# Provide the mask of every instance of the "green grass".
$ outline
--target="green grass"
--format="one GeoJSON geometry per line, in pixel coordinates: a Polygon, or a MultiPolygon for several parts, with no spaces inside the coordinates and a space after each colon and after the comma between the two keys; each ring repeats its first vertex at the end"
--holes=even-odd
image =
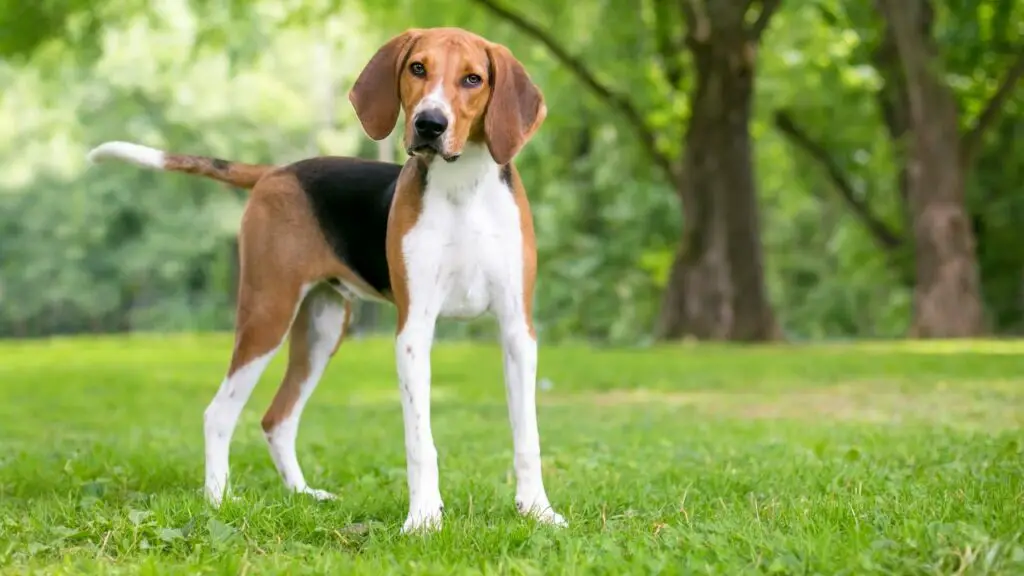
{"type": "Polygon", "coordinates": [[[339,493],[339,501],[319,503],[283,492],[257,425],[283,370],[283,356],[275,360],[247,408],[232,445],[232,481],[241,498],[214,512],[202,502],[202,413],[221,378],[231,346],[227,335],[51,340],[0,344],[0,569],[8,573],[281,574],[324,573],[533,573],[1024,574],[1024,345],[1016,343],[918,343],[752,348],[704,346],[631,351],[542,346],[540,373],[554,384],[539,394],[544,471],[550,499],[571,523],[563,530],[518,518],[512,502],[511,443],[497,347],[443,343],[434,352],[433,418],[446,510],[443,532],[427,536],[400,536],[406,501],[402,422],[389,340],[345,342],[308,407],[299,438],[299,456],[311,485],[339,493]]]}

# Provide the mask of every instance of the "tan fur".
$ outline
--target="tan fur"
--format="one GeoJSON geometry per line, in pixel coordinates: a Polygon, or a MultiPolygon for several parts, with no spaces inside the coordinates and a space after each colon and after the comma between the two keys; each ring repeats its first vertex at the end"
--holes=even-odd
{"type": "Polygon", "coordinates": [[[412,137],[414,132],[412,111],[422,98],[439,86],[446,100],[451,103],[455,120],[453,125],[449,126],[454,144],[453,153],[459,154],[485,112],[491,91],[487,81],[489,74],[489,61],[486,40],[454,30],[440,30],[422,38],[411,49],[406,59],[406,69],[400,85],[400,92],[405,116],[404,135],[407,143],[412,137]],[[417,61],[427,69],[427,78],[418,78],[409,73],[408,67],[417,61]],[[463,78],[473,73],[483,80],[478,88],[468,88],[462,85],[463,78]]]}
{"type": "Polygon", "coordinates": [[[532,216],[527,195],[518,171],[512,164],[510,184],[520,216],[520,223],[522,235],[523,283],[524,315],[531,337],[536,338],[536,334],[533,319],[533,300],[536,276],[537,263],[536,250],[536,240],[532,216]]]}
{"type": "Polygon", "coordinates": [[[248,164],[236,162],[230,162],[203,156],[176,154],[170,154],[165,157],[164,164],[164,170],[180,172],[208,177],[236,187],[245,188],[252,188],[265,175],[276,168],[272,166],[248,164]]]}
{"type": "MultiPolygon", "coordinates": [[[[370,294],[389,300],[389,295],[378,294],[336,257],[321,232],[306,198],[294,176],[283,171],[275,171],[262,178],[253,189],[243,215],[239,237],[240,281],[236,319],[236,342],[228,376],[257,357],[269,352],[283,339],[298,305],[302,286],[333,278],[340,278],[357,285],[370,294]]],[[[291,354],[292,360],[306,357],[301,354],[291,354]]],[[[289,365],[289,371],[302,369],[289,365]]]]}
{"type": "Polygon", "coordinates": [[[422,34],[421,30],[411,29],[391,39],[380,48],[366,65],[358,77],[349,93],[349,99],[365,131],[373,140],[382,140],[392,132],[399,116],[401,102],[399,96],[399,79],[403,71],[402,67],[411,44],[422,34]]]}
{"type": "Polygon", "coordinates": [[[494,160],[499,164],[508,164],[541,125],[546,117],[547,111],[542,94],[530,79],[524,68],[505,46],[488,43],[487,50],[494,74],[493,90],[484,121],[484,130],[488,147],[494,160]]]}
{"type": "MultiPolygon", "coordinates": [[[[310,307],[312,300],[308,298],[302,303],[291,328],[289,343],[289,358],[285,375],[274,397],[270,406],[262,418],[261,424],[264,431],[269,432],[275,428],[283,420],[289,416],[300,394],[302,383],[308,378],[310,370],[309,359],[309,345],[310,307]]],[[[339,343],[343,338],[338,338],[339,343]]]]}
{"type": "MultiPolygon", "coordinates": [[[[310,309],[312,299],[308,298],[303,302],[291,328],[289,340],[289,359],[285,375],[271,404],[262,419],[261,424],[264,431],[269,432],[273,430],[286,418],[291,415],[293,409],[300,396],[301,386],[309,376],[310,371],[309,356],[309,345],[310,309]]],[[[346,301],[344,322],[340,336],[332,347],[331,358],[336,353],[348,330],[351,317],[351,303],[346,301]]]]}
{"type": "Polygon", "coordinates": [[[335,344],[331,352],[330,357],[334,356],[339,348],[344,336],[348,333],[353,315],[352,312],[352,302],[348,301],[345,301],[344,306],[344,318],[341,335],[342,335],[335,344]]]}
{"type": "Polygon", "coordinates": [[[386,252],[393,295],[393,299],[397,312],[396,333],[400,333],[405,324],[407,317],[409,302],[408,285],[402,245],[402,240],[407,232],[416,224],[422,209],[422,181],[425,168],[420,158],[410,158],[403,167],[390,210],[386,243],[386,252]]]}
{"type": "MultiPolygon", "coordinates": [[[[542,94],[507,48],[457,28],[411,29],[389,40],[369,61],[350,92],[349,98],[364,129],[370,137],[379,140],[389,135],[396,125],[400,111],[404,113],[404,141],[408,148],[414,135],[413,111],[422,98],[440,86],[447,101],[451,103],[455,124],[448,127],[453,135],[453,154],[459,154],[467,141],[485,142],[497,164],[510,164],[513,157],[544,121],[547,111],[542,94]],[[466,87],[463,82],[470,73],[480,76],[484,80],[478,87],[466,87]],[[415,62],[426,68],[423,77],[414,75],[409,68],[415,62]]],[[[401,239],[416,223],[421,210],[423,160],[414,158],[408,161],[402,171],[391,210],[387,238],[387,253],[393,297],[398,312],[397,331],[401,331],[407,318],[408,290],[401,239]]],[[[514,166],[510,166],[513,175],[512,184],[523,228],[524,295],[528,326],[533,336],[532,302],[536,272],[536,252],[532,216],[526,194],[514,166]]]]}
{"type": "Polygon", "coordinates": [[[349,98],[366,133],[376,141],[387,137],[395,127],[400,111],[404,111],[404,144],[410,147],[414,133],[412,111],[423,97],[439,86],[452,106],[455,119],[449,130],[453,133],[451,154],[459,154],[467,141],[485,141],[497,164],[507,164],[544,121],[547,112],[542,93],[530,79],[524,68],[507,48],[459,28],[411,29],[391,39],[370,59],[350,91],[349,98]],[[484,81],[476,87],[466,87],[462,82],[470,73],[480,76],[484,81]],[[424,77],[415,76],[409,69],[413,63],[422,64],[427,71],[424,77]]]}

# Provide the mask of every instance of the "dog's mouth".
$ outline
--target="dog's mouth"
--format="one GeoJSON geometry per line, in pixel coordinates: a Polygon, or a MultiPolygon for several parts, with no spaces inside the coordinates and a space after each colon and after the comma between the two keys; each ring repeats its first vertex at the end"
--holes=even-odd
{"type": "Polygon", "coordinates": [[[406,149],[409,156],[421,156],[430,159],[436,156],[441,156],[444,161],[448,163],[452,163],[459,159],[460,154],[447,154],[442,152],[439,147],[437,142],[417,142],[406,149]]]}

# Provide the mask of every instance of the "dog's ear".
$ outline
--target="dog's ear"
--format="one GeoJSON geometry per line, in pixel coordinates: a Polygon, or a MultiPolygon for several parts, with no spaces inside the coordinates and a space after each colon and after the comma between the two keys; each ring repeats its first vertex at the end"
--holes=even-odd
{"type": "Polygon", "coordinates": [[[400,111],[399,81],[404,61],[414,41],[420,34],[419,29],[411,29],[393,38],[383,45],[369,61],[359,75],[349,93],[349,99],[364,130],[373,140],[382,140],[390,134],[396,125],[400,111]]]}
{"type": "Polygon", "coordinates": [[[503,165],[511,161],[544,121],[547,111],[543,96],[538,87],[532,82],[523,66],[505,46],[491,43],[487,49],[490,61],[491,96],[484,117],[484,131],[488,148],[495,162],[503,165]]]}

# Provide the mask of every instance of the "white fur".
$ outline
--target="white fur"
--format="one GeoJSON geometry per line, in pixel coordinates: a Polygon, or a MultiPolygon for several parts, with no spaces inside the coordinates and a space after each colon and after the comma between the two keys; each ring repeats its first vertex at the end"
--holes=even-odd
{"type": "MultiPolygon", "coordinates": [[[[454,114],[451,106],[444,94],[444,87],[442,82],[438,82],[438,84],[431,90],[418,102],[413,111],[413,117],[423,111],[428,110],[437,110],[441,112],[447,121],[449,128],[455,125],[455,121],[454,114]]],[[[451,140],[453,132],[449,129],[441,137],[441,146],[445,153],[450,153],[451,149],[451,140]]]]}
{"type": "Polygon", "coordinates": [[[297,432],[304,407],[319,382],[328,363],[332,352],[343,334],[346,313],[344,300],[330,290],[314,290],[307,297],[306,305],[309,311],[309,322],[307,334],[308,350],[308,377],[301,383],[299,396],[288,415],[274,428],[265,433],[272,459],[287,488],[295,492],[307,494],[321,500],[334,498],[332,493],[309,487],[297,459],[296,448],[297,432]]]}
{"type": "Polygon", "coordinates": [[[279,347],[256,358],[224,379],[217,393],[204,413],[205,459],[205,491],[207,499],[216,507],[220,505],[228,489],[230,442],[239,417],[245,404],[263,372],[279,347]]]}
{"type": "MultiPolygon", "coordinates": [[[[205,472],[205,493],[208,500],[214,507],[219,506],[228,490],[229,470],[229,452],[231,439],[241,412],[265,369],[283,343],[287,329],[281,339],[272,350],[254,359],[224,379],[215,396],[204,412],[205,472]]],[[[303,290],[288,325],[290,327],[301,303],[311,288],[307,285],[303,290]]]]}
{"type": "Polygon", "coordinates": [[[392,302],[380,296],[364,290],[357,285],[342,278],[334,278],[337,283],[334,287],[335,290],[343,299],[351,301],[359,300],[389,304],[392,302]]]}
{"type": "Polygon", "coordinates": [[[500,177],[499,168],[484,146],[467,143],[460,159],[452,164],[435,157],[429,168],[422,209],[415,225],[406,234],[402,241],[410,301],[407,319],[396,340],[396,358],[403,409],[410,505],[403,531],[440,527],[443,504],[439,489],[437,455],[430,424],[430,356],[436,322],[439,317],[470,318],[489,311],[497,317],[501,330],[510,419],[513,431],[517,485],[516,503],[522,513],[536,514],[540,520],[563,525],[565,520],[551,509],[542,482],[535,402],[536,370],[536,341],[529,335],[523,297],[523,260],[520,215],[512,193],[500,177]]]}
{"type": "Polygon", "coordinates": [[[147,168],[160,170],[164,169],[166,154],[160,150],[137,144],[119,141],[110,141],[93,148],[87,155],[87,160],[91,163],[98,163],[108,159],[119,159],[147,168]]]}

